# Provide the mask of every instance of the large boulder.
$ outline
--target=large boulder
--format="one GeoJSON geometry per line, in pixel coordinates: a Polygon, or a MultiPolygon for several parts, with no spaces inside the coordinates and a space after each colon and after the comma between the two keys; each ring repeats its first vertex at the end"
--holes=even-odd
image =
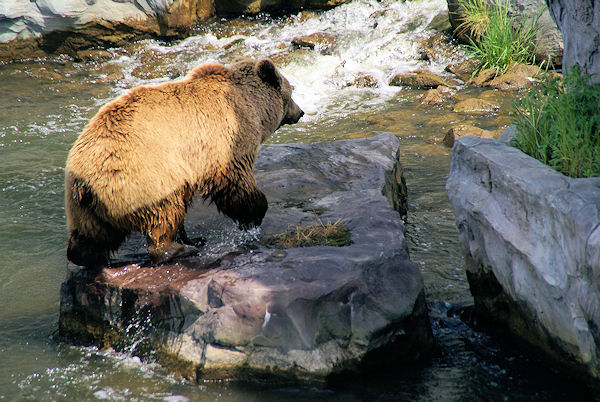
{"type": "Polygon", "coordinates": [[[276,145],[262,147],[256,166],[257,181],[269,200],[269,209],[262,226],[260,240],[233,241],[242,234],[231,221],[204,206],[193,208],[185,221],[191,235],[200,233],[208,240],[201,255],[158,267],[145,265],[146,255],[137,255],[138,263],[119,264],[93,272],[70,265],[68,280],[62,285],[59,330],[60,338],[71,342],[117,348],[155,359],[168,368],[193,380],[230,378],[284,380],[323,380],[339,372],[407,364],[428,356],[433,343],[420,272],[409,260],[401,215],[406,215],[406,189],[397,157],[398,140],[392,134],[383,134],[372,138],[306,145],[276,145]],[[316,221],[323,224],[339,222],[349,231],[350,238],[339,246],[320,246],[281,248],[273,239],[293,228],[316,221]]]}
{"type": "Polygon", "coordinates": [[[585,72],[592,75],[592,82],[600,82],[600,2],[577,0],[546,0],[548,7],[562,34],[564,43],[564,47],[563,64],[566,70],[575,64],[580,65],[585,72]]]}
{"type": "Polygon", "coordinates": [[[76,0],[67,2],[58,0],[17,0],[0,4],[0,61],[7,61],[21,58],[42,57],[51,54],[67,54],[75,57],[77,51],[95,47],[109,47],[125,45],[134,39],[157,37],[174,38],[185,36],[194,25],[213,16],[215,12],[214,0],[160,0],[156,1],[140,0],[76,0]]]}
{"type": "Polygon", "coordinates": [[[86,49],[124,46],[134,40],[151,38],[170,39],[183,38],[189,34],[194,26],[214,18],[218,14],[254,14],[264,11],[296,11],[306,8],[331,8],[348,0],[297,0],[290,2],[276,1],[174,0],[12,0],[0,2],[0,62],[51,55],[64,54],[77,58],[77,52],[86,49]]]}
{"type": "Polygon", "coordinates": [[[527,24],[531,22],[533,18],[539,16],[535,38],[536,51],[535,55],[537,63],[546,62],[553,66],[558,67],[562,65],[563,49],[563,39],[561,33],[547,8],[544,0],[511,0],[513,7],[513,14],[517,22],[527,24]]]}
{"type": "Polygon", "coordinates": [[[558,368],[567,368],[571,374],[583,372],[600,379],[600,197],[600,178],[586,179],[571,179],[557,172],[516,149],[494,140],[467,137],[457,139],[454,146],[451,168],[446,187],[459,231],[460,242],[466,255],[467,276],[478,316],[496,328],[503,328],[510,334],[532,346],[538,356],[554,362],[558,368]]]}

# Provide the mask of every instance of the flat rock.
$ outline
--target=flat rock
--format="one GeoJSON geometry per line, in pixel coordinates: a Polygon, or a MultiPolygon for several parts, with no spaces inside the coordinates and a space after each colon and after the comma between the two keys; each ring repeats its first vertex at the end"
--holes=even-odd
{"type": "Polygon", "coordinates": [[[469,98],[462,101],[456,103],[452,111],[459,113],[472,114],[489,114],[497,112],[500,106],[482,99],[474,98],[469,98]]]}
{"type": "Polygon", "coordinates": [[[70,265],[67,281],[62,285],[59,335],[62,340],[78,344],[92,344],[124,350],[155,359],[169,369],[193,380],[212,379],[259,379],[291,381],[323,381],[336,373],[412,363],[429,355],[433,341],[424,297],[423,282],[418,268],[409,261],[402,217],[406,212],[406,188],[397,156],[398,140],[392,134],[382,134],[371,138],[305,145],[299,144],[263,146],[255,167],[257,181],[269,200],[269,209],[258,234],[240,232],[231,221],[203,205],[192,207],[185,220],[190,236],[201,234],[207,241],[200,255],[157,267],[148,266],[146,251],[118,258],[138,258],[136,263],[114,263],[96,273],[70,265]],[[351,244],[342,247],[318,246],[281,249],[270,246],[266,239],[294,227],[316,222],[341,222],[350,231],[351,244]]]}
{"type": "Polygon", "coordinates": [[[441,85],[448,87],[455,87],[459,84],[457,81],[447,78],[441,76],[426,70],[419,70],[405,74],[397,74],[392,77],[389,82],[389,86],[405,86],[418,89],[423,89],[436,88],[441,85]]]}
{"type": "Polygon", "coordinates": [[[495,329],[502,329],[528,345],[537,358],[544,358],[574,377],[584,374],[600,379],[600,266],[600,178],[574,179],[566,177],[516,149],[494,140],[468,137],[455,140],[450,174],[446,186],[459,231],[459,238],[466,256],[467,277],[474,299],[479,322],[486,322],[495,329]]]}

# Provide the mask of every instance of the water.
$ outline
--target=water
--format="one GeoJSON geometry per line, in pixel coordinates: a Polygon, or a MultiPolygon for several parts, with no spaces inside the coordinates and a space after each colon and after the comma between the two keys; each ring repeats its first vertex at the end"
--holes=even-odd
{"type": "MultiPolygon", "coordinates": [[[[170,45],[154,41],[137,42],[126,49],[111,49],[112,59],[99,63],[77,63],[61,58],[0,66],[0,93],[4,102],[0,112],[0,312],[0,399],[67,400],[75,399],[182,400],[519,400],[588,399],[587,391],[536,365],[520,352],[468,327],[452,312],[471,303],[453,218],[444,188],[451,152],[437,142],[453,123],[465,121],[493,130],[505,124],[511,96],[486,92],[503,106],[499,116],[475,117],[454,115],[447,106],[433,107],[418,104],[421,92],[387,86],[390,75],[422,67],[441,74],[445,65],[462,57],[460,51],[430,63],[420,59],[418,43],[432,33],[425,28],[435,15],[446,10],[446,0],[425,0],[413,2],[356,1],[327,12],[300,14],[275,21],[264,16],[249,20],[221,21],[198,31],[192,38],[170,45]],[[303,142],[363,137],[391,131],[400,138],[402,160],[409,189],[409,214],[407,228],[411,257],[423,272],[434,331],[441,351],[427,366],[370,377],[360,377],[325,389],[225,383],[192,384],[169,375],[156,365],[126,354],[58,344],[52,338],[57,329],[60,285],[66,274],[65,246],[66,230],[63,197],[64,163],[70,146],[89,119],[103,103],[137,85],[156,83],[180,77],[197,64],[210,61],[228,63],[239,57],[272,57],[295,88],[294,98],[307,114],[299,124],[283,128],[270,139],[270,143],[303,142]],[[296,50],[289,44],[294,37],[320,31],[331,33],[337,38],[331,49],[296,50]],[[346,85],[365,73],[371,75],[379,85],[373,88],[355,88],[346,85]]],[[[462,94],[482,95],[482,89],[463,89],[462,94]]]]}

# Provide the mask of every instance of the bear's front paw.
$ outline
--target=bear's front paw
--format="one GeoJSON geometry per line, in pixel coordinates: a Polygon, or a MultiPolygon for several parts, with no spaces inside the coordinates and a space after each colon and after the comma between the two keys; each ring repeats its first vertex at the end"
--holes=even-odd
{"type": "Polygon", "coordinates": [[[248,230],[254,227],[260,226],[262,223],[262,218],[258,219],[253,221],[245,222],[238,221],[238,225],[239,229],[244,230],[248,230]]]}
{"type": "Polygon", "coordinates": [[[241,229],[246,230],[252,227],[259,226],[262,222],[268,208],[268,203],[264,194],[257,189],[246,192],[240,192],[233,197],[225,198],[218,198],[214,199],[218,209],[221,212],[235,221],[241,229]]]}
{"type": "Polygon", "coordinates": [[[165,244],[160,244],[156,246],[148,246],[148,251],[151,257],[152,262],[157,265],[166,263],[178,258],[182,258],[196,255],[200,252],[197,247],[182,244],[175,242],[165,244]]]}
{"type": "Polygon", "coordinates": [[[253,203],[242,209],[241,213],[236,220],[241,230],[247,230],[253,227],[260,226],[268,208],[268,203],[266,198],[262,192],[258,192],[255,198],[253,203]]]}

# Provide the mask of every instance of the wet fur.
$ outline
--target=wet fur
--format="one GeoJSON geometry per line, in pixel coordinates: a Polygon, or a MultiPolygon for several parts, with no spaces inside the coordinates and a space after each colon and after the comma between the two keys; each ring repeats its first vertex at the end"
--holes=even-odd
{"type": "MultiPolygon", "coordinates": [[[[115,251],[130,232],[145,233],[153,260],[158,252],[154,249],[168,246],[176,237],[188,207],[196,194],[214,202],[220,211],[245,227],[259,225],[267,210],[267,197],[257,188],[252,170],[259,145],[288,118],[286,108],[290,102],[302,113],[291,100],[291,88],[282,91],[282,78],[274,70],[269,72],[272,62],[243,62],[228,68],[215,64],[206,64],[195,69],[183,80],[151,87],[139,87],[105,105],[90,122],[72,148],[67,163],[65,198],[69,233],[68,258],[79,265],[106,264],[110,251],[115,251]]],[[[290,119],[297,121],[301,114],[290,119]]]]}

